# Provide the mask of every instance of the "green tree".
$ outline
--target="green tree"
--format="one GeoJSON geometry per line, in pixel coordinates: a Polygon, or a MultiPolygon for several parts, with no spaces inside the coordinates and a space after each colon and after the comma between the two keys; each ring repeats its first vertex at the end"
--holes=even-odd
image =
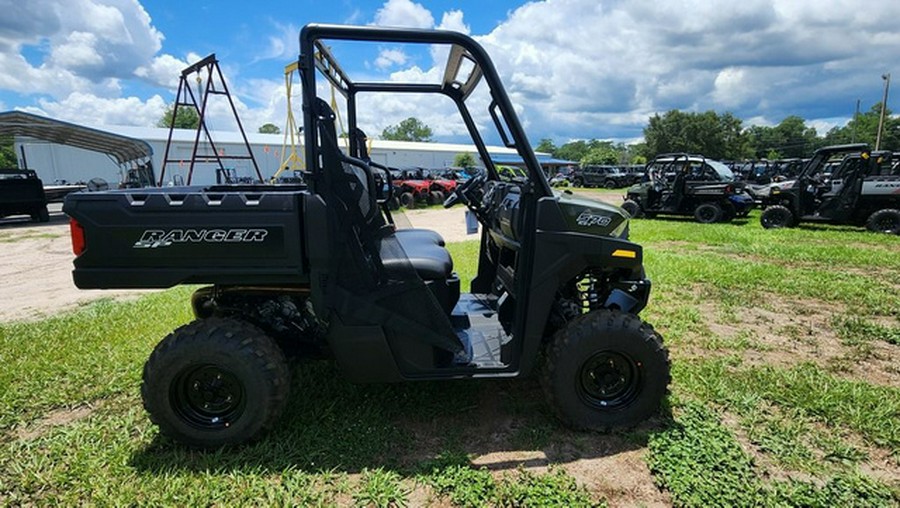
{"type": "Polygon", "coordinates": [[[382,133],[382,138],[387,140],[404,141],[432,142],[432,129],[416,118],[409,117],[395,126],[390,126],[384,129],[382,133]]]}
{"type": "Polygon", "coordinates": [[[266,134],[280,134],[281,132],[279,127],[271,123],[267,123],[259,127],[258,132],[266,134]]]}
{"type": "Polygon", "coordinates": [[[453,164],[454,166],[468,169],[476,167],[476,162],[475,157],[470,153],[466,152],[456,154],[453,164]]]}
{"type": "Polygon", "coordinates": [[[566,143],[553,152],[553,156],[557,158],[572,161],[579,161],[586,156],[590,148],[587,142],[583,140],[577,140],[566,143]]]}
{"type": "Polygon", "coordinates": [[[613,143],[608,141],[602,142],[592,140],[589,144],[589,148],[586,154],[580,159],[580,163],[584,165],[593,164],[615,164],[619,162],[620,151],[617,150],[613,143]]]}
{"type": "MultiPolygon", "coordinates": [[[[882,103],[878,102],[872,106],[870,110],[849,121],[845,126],[832,128],[825,136],[824,144],[842,144],[854,142],[868,143],[874,149],[882,103]]],[[[889,108],[885,111],[885,119],[880,149],[896,151],[900,150],[900,117],[893,116],[889,108]]]]}
{"type": "Polygon", "coordinates": [[[804,119],[794,114],[785,118],[776,127],[760,126],[754,126],[747,129],[747,135],[752,149],[752,153],[755,158],[782,158],[805,157],[822,145],[823,141],[817,134],[814,128],[807,126],[804,119]]]}
{"type": "Polygon", "coordinates": [[[548,153],[555,156],[555,154],[558,149],[554,143],[551,138],[543,138],[539,143],[534,149],[534,151],[539,152],[548,153]]]}
{"type": "MultiPolygon", "coordinates": [[[[179,106],[178,110],[178,114],[174,121],[174,127],[178,129],[189,129],[194,130],[199,127],[199,115],[195,108],[188,106],[179,106]]],[[[173,118],[174,104],[170,104],[157,124],[158,127],[163,127],[170,128],[173,124],[173,118]]]]}
{"type": "Polygon", "coordinates": [[[644,130],[644,135],[647,146],[647,156],[670,152],[683,152],[698,153],[714,159],[740,159],[749,152],[748,140],[742,128],[742,121],[729,113],[720,115],[713,111],[698,113],[688,113],[677,110],[672,110],[661,116],[657,114],[650,118],[648,125],[644,130]]]}
{"type": "Polygon", "coordinates": [[[0,168],[6,168],[10,169],[18,167],[18,163],[14,145],[14,138],[11,136],[0,137],[0,168]]]}

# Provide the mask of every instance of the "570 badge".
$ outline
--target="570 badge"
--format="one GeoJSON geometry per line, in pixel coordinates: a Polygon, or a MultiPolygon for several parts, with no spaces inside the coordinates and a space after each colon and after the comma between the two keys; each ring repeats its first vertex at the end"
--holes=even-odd
{"type": "Polygon", "coordinates": [[[141,237],[132,247],[138,249],[168,247],[178,243],[220,243],[263,242],[269,232],[265,229],[184,229],[161,230],[149,229],[144,231],[141,237]]]}
{"type": "Polygon", "coordinates": [[[576,222],[579,226],[586,227],[597,226],[604,227],[609,225],[612,220],[609,216],[597,214],[590,210],[585,210],[576,218],[576,222]]]}

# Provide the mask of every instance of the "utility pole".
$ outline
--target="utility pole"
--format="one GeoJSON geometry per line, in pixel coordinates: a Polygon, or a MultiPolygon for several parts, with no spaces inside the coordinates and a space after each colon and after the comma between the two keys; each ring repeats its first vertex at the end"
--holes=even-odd
{"type": "Polygon", "coordinates": [[[857,99],[855,113],[853,119],[853,123],[852,136],[851,143],[856,143],[856,136],[858,125],[859,114],[860,106],[861,99],[857,99]]]}
{"type": "Polygon", "coordinates": [[[884,122],[888,97],[891,73],[882,74],[882,79],[885,81],[883,98],[881,106],[881,110],[878,127],[875,146],[875,151],[879,150],[884,122]]]}

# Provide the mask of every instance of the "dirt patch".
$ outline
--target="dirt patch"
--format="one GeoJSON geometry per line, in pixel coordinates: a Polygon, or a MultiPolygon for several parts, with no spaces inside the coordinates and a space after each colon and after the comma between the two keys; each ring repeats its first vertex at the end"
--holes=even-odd
{"type": "Polygon", "coordinates": [[[134,297],[147,291],[127,291],[81,290],[75,287],[71,275],[73,257],[68,226],[64,216],[54,215],[53,221],[47,224],[34,226],[27,224],[5,223],[0,228],[3,239],[3,255],[0,264],[0,278],[4,282],[0,286],[0,321],[38,319],[65,310],[71,309],[90,301],[107,297],[134,297]]]}
{"type": "Polygon", "coordinates": [[[481,392],[477,404],[458,413],[427,421],[405,420],[399,424],[412,435],[413,447],[401,462],[412,465],[431,459],[449,447],[458,449],[469,456],[473,467],[484,467],[498,480],[524,469],[537,474],[546,474],[552,464],[562,468],[595,496],[607,499],[611,506],[671,506],[670,496],[657,488],[645,460],[647,450],[645,446],[621,435],[576,432],[561,428],[543,409],[537,382],[508,382],[481,392]],[[448,429],[457,429],[457,433],[448,433],[448,429]]]}
{"type": "Polygon", "coordinates": [[[771,366],[790,368],[805,362],[812,363],[846,378],[887,386],[900,386],[900,368],[896,365],[897,346],[875,340],[859,345],[847,345],[835,332],[832,325],[835,316],[845,315],[846,309],[837,304],[815,300],[803,300],[788,302],[774,295],[761,295],[759,301],[766,302],[766,307],[736,307],[727,312],[727,319],[721,306],[707,301],[698,306],[712,337],[692,337],[688,348],[679,354],[691,357],[708,356],[712,353],[732,354],[739,352],[744,364],[751,366],[771,366]]]}
{"type": "Polygon", "coordinates": [[[465,208],[461,206],[455,206],[449,209],[439,208],[432,208],[424,210],[407,210],[403,212],[393,212],[395,221],[398,227],[403,228],[407,227],[429,229],[436,231],[442,235],[446,242],[457,242],[471,240],[477,240],[481,237],[477,234],[470,235],[466,233],[465,208]]]}
{"type": "Polygon", "coordinates": [[[40,437],[50,430],[57,427],[65,426],[88,417],[97,409],[98,404],[90,404],[69,408],[60,408],[52,411],[39,420],[31,424],[17,429],[13,432],[13,437],[18,440],[32,440],[40,437]]]}

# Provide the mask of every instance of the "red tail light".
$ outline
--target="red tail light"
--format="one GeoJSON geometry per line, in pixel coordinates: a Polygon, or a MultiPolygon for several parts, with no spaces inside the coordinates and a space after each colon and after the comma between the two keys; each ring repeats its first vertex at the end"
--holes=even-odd
{"type": "Polygon", "coordinates": [[[70,228],[72,243],[72,249],[75,256],[81,255],[84,251],[86,246],[85,244],[84,229],[75,219],[70,219],[70,228]]]}

